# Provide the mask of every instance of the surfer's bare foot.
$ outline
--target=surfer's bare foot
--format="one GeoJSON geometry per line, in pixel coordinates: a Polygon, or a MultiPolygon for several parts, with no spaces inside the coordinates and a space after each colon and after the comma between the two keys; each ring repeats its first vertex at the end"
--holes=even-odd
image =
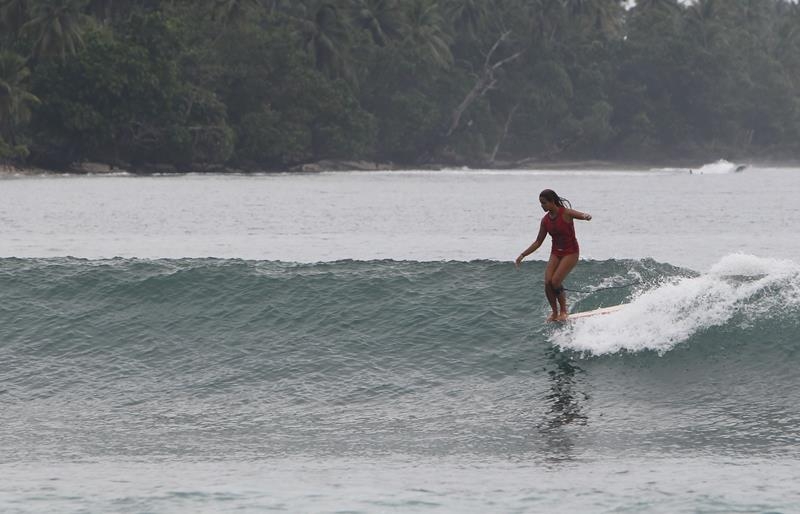
{"type": "Polygon", "coordinates": [[[558,316],[557,313],[554,312],[548,317],[546,321],[549,322],[554,322],[558,320],[558,316]]]}
{"type": "Polygon", "coordinates": [[[562,311],[557,317],[556,320],[559,321],[566,321],[568,318],[568,314],[566,311],[562,311]]]}

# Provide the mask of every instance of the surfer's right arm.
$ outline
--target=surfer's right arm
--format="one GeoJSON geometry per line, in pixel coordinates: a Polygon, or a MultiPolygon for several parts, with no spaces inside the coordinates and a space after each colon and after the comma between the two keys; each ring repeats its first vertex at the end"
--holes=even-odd
{"type": "Polygon", "coordinates": [[[540,226],[540,230],[536,240],[526,249],[519,255],[515,261],[515,265],[518,269],[523,259],[534,252],[540,247],[544,240],[546,236],[547,232],[543,222],[540,226]]]}

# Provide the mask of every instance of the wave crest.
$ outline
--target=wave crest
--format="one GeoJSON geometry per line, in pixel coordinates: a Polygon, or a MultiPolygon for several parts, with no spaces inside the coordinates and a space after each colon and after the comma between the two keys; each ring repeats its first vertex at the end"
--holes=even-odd
{"type": "Polygon", "coordinates": [[[551,342],[561,348],[599,355],[623,351],[634,352],[650,350],[663,354],[701,332],[733,323],[745,328],[755,323],[794,313],[800,304],[800,267],[791,261],[771,259],[741,254],[733,254],[723,258],[705,274],[689,277],[667,277],[665,282],[639,292],[624,309],[604,316],[576,320],[551,336],[551,342]]]}

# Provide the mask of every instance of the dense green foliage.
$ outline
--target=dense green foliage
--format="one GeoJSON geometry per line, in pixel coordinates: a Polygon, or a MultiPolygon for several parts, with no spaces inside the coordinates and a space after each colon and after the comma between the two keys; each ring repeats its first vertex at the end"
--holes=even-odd
{"type": "Polygon", "coordinates": [[[410,165],[432,162],[480,165],[500,164],[527,158],[546,160],[573,159],[647,160],[757,156],[794,157],[800,150],[800,6],[789,0],[639,0],[633,8],[618,0],[196,0],[0,0],[0,159],[59,168],[87,160],[142,169],[157,163],[188,169],[280,169],[323,159],[362,159],[410,165]]]}

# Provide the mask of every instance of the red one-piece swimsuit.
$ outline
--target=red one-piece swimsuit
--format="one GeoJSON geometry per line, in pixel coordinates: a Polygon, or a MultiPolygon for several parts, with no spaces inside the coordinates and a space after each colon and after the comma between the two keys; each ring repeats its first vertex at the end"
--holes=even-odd
{"type": "Polygon", "coordinates": [[[551,218],[549,212],[542,218],[541,225],[550,235],[552,239],[552,245],[551,254],[561,257],[579,252],[579,246],[575,234],[574,225],[572,221],[566,222],[563,218],[564,208],[560,207],[555,218],[551,218]]]}

